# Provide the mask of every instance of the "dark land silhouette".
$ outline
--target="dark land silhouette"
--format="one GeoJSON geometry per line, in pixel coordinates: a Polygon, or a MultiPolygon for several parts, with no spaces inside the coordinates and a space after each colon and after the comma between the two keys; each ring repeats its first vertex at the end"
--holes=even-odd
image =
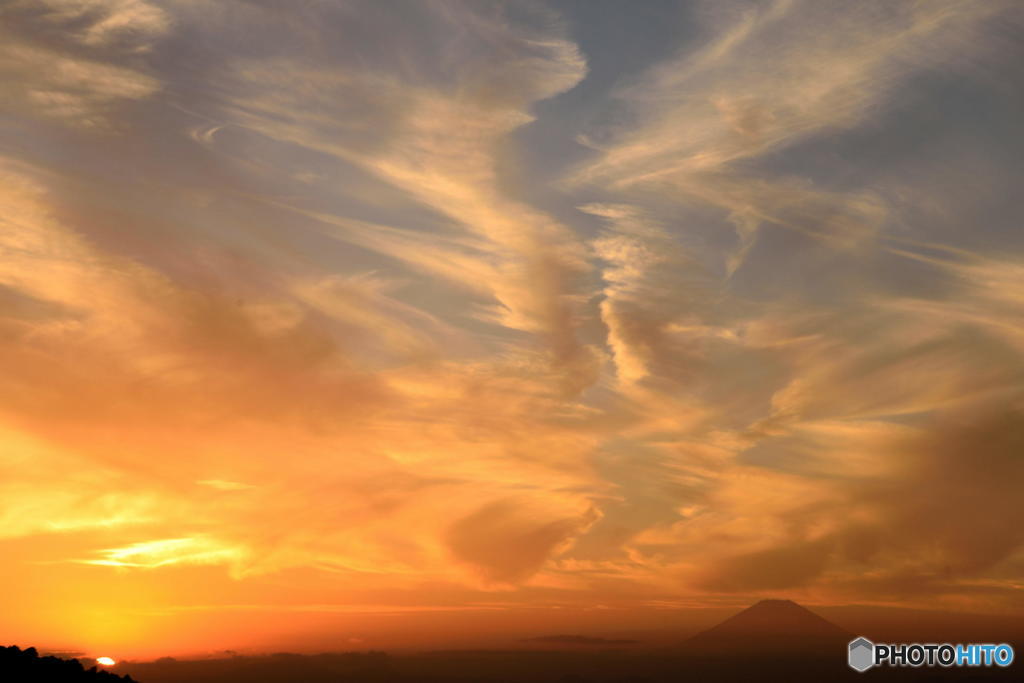
{"type": "Polygon", "coordinates": [[[684,642],[685,648],[696,653],[765,652],[796,652],[841,651],[856,635],[838,626],[794,602],[787,600],[763,600],[684,642]]]}
{"type": "Polygon", "coordinates": [[[22,649],[16,646],[0,647],[0,681],[7,683],[37,682],[72,683],[113,683],[120,682],[127,683],[134,680],[131,676],[122,676],[98,669],[95,665],[86,669],[78,659],[64,659],[53,656],[39,656],[35,648],[22,649]]]}
{"type": "Polygon", "coordinates": [[[127,664],[122,667],[143,683],[441,683],[703,683],[748,682],[825,683],[833,681],[1006,681],[1020,680],[1012,666],[1010,670],[873,669],[860,675],[846,665],[845,644],[842,650],[801,657],[784,654],[765,657],[742,652],[712,655],[665,651],[636,652],[624,649],[542,651],[536,650],[457,651],[394,655],[373,652],[306,655],[280,654],[185,661],[162,660],[150,663],[127,664]]]}
{"type": "MultiPolygon", "coordinates": [[[[143,683],[555,683],[663,683],[757,681],[795,683],[833,681],[1021,681],[1019,664],[1006,668],[875,668],[860,674],[847,667],[846,646],[853,637],[872,633],[854,633],[788,600],[765,600],[737,613],[717,625],[673,645],[653,647],[638,641],[582,635],[542,635],[517,642],[529,649],[440,651],[397,654],[374,651],[302,655],[289,653],[183,660],[166,657],[152,662],[121,662],[113,669],[132,677],[120,679],[104,672],[92,672],[93,678],[21,678],[6,676],[7,660],[0,671],[0,681],[85,680],[134,680],[143,683]]],[[[76,675],[91,675],[79,666],[76,675]]]]}

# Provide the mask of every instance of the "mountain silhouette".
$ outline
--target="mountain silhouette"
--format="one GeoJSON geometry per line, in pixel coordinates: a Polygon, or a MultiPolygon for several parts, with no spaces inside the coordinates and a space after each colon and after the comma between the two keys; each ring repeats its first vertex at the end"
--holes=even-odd
{"type": "Polygon", "coordinates": [[[25,681],[42,681],[58,683],[128,683],[134,680],[129,676],[122,677],[109,672],[99,670],[94,666],[86,670],[77,659],[63,659],[51,656],[40,657],[35,649],[30,647],[23,650],[16,646],[0,647],[0,681],[20,682],[25,681]]]}
{"type": "Polygon", "coordinates": [[[712,653],[725,651],[736,652],[771,651],[779,654],[803,650],[816,650],[846,645],[854,635],[791,600],[768,599],[759,602],[707,630],[697,634],[685,642],[685,647],[690,650],[712,653]]]}

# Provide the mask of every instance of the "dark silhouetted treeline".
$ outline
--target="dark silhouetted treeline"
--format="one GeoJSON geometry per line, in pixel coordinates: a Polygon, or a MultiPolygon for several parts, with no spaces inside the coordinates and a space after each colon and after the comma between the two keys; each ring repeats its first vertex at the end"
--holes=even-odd
{"type": "Polygon", "coordinates": [[[23,650],[16,646],[0,647],[0,681],[7,683],[41,683],[46,682],[63,683],[92,682],[103,683],[130,682],[134,680],[131,676],[121,676],[105,671],[99,670],[94,666],[87,669],[77,659],[63,659],[51,656],[40,657],[35,648],[30,647],[23,650]]]}

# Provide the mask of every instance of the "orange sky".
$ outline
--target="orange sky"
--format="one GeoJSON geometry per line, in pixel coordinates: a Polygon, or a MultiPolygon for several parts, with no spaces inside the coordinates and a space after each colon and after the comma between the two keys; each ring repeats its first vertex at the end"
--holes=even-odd
{"type": "Polygon", "coordinates": [[[0,7],[0,579],[0,641],[133,657],[207,651],[455,645],[552,631],[662,628],[683,608],[736,606],[770,595],[816,604],[896,605],[1017,614],[1024,612],[1024,234],[1019,206],[1021,10],[1018,2],[828,2],[532,3],[184,0],[13,0],[0,7]]]}

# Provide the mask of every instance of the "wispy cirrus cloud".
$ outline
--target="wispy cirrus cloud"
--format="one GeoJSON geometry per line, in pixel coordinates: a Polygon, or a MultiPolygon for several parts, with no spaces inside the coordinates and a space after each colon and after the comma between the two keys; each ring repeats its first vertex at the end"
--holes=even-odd
{"type": "Polygon", "coordinates": [[[7,4],[0,12],[5,24],[0,30],[4,45],[0,52],[0,69],[5,81],[5,109],[14,113],[27,113],[75,127],[106,129],[113,123],[112,112],[119,104],[146,98],[161,89],[159,80],[147,72],[145,64],[134,60],[131,55],[147,52],[170,28],[167,15],[155,6],[136,0],[125,0],[120,2],[47,0],[41,3],[15,2],[7,4]]]}
{"type": "Polygon", "coordinates": [[[707,16],[718,31],[704,46],[684,50],[620,93],[635,111],[636,123],[602,130],[598,139],[583,138],[598,150],[597,158],[578,169],[576,180],[604,182],[619,188],[641,188],[673,194],[685,201],[710,204],[726,212],[738,235],[737,250],[728,257],[729,270],[735,270],[750,250],[759,226],[770,225],[797,230],[837,247],[857,245],[874,236],[890,219],[889,208],[873,188],[837,190],[820,181],[788,170],[775,157],[789,148],[853,129],[880,116],[898,100],[893,96],[899,87],[924,72],[935,69],[975,69],[992,47],[978,37],[1001,21],[1015,21],[1005,3],[969,6],[958,3],[911,4],[885,7],[870,2],[837,14],[835,5],[784,0],[757,8],[727,4],[707,16]]]}

